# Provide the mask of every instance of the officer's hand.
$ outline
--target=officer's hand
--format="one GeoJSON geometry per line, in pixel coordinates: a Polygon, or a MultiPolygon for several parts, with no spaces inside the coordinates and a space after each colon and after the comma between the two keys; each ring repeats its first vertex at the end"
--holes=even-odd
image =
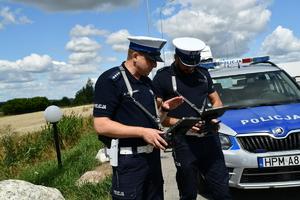
{"type": "Polygon", "coordinates": [[[175,97],[168,100],[163,103],[163,105],[162,105],[165,110],[172,110],[176,108],[178,106],[184,102],[184,101],[183,97],[179,96],[181,97],[175,97]]]}
{"type": "Polygon", "coordinates": [[[201,121],[200,121],[194,125],[190,130],[192,132],[198,132],[199,131],[201,126],[203,122],[201,121]]]}
{"type": "Polygon", "coordinates": [[[142,134],[142,138],[149,144],[153,146],[158,149],[166,150],[165,146],[168,146],[167,142],[160,136],[160,134],[164,134],[164,132],[154,129],[149,128],[145,128],[143,133],[142,134]]]}
{"type": "MultiPolygon", "coordinates": [[[[218,132],[220,129],[220,124],[218,123],[217,125],[217,129],[214,131],[218,132]]],[[[219,121],[215,119],[214,119],[210,120],[215,123],[216,123],[219,121]]]]}

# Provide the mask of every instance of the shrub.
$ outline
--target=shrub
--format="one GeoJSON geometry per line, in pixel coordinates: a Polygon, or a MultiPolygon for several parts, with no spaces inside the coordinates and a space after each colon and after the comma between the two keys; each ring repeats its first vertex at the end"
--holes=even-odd
{"type": "Polygon", "coordinates": [[[111,176],[101,183],[95,184],[85,184],[79,187],[74,183],[87,171],[89,171],[101,164],[94,158],[99,149],[103,147],[103,143],[98,140],[96,135],[93,130],[93,117],[83,118],[73,113],[69,116],[63,115],[62,119],[57,123],[62,149],[62,164],[60,168],[58,164],[55,153],[52,124],[46,123],[41,132],[22,135],[18,133],[13,132],[10,127],[0,128],[1,135],[4,135],[0,139],[0,180],[13,179],[18,179],[27,181],[39,185],[56,188],[61,191],[66,200],[90,200],[94,199],[105,200],[111,200],[109,193],[111,185],[111,176]]]}
{"type": "MultiPolygon", "coordinates": [[[[25,169],[29,166],[33,166],[40,162],[45,160],[52,159],[56,156],[56,152],[52,124],[47,122],[40,132],[25,134],[21,135],[18,133],[12,132],[11,129],[1,130],[3,136],[0,140],[0,146],[2,150],[0,160],[0,170],[3,171],[2,176],[0,176],[0,180],[6,179],[14,174],[25,169]]],[[[60,146],[61,151],[70,149],[76,144],[83,135],[90,133],[93,129],[91,122],[92,117],[86,118],[81,117],[71,113],[69,116],[63,115],[61,120],[57,123],[60,146]]]]}
{"type": "Polygon", "coordinates": [[[17,99],[8,100],[2,108],[2,112],[6,115],[22,114],[27,113],[41,111],[45,110],[50,104],[50,101],[45,97],[34,97],[29,99],[25,98],[15,98],[17,99]]]}
{"type": "Polygon", "coordinates": [[[99,162],[94,158],[100,148],[104,145],[98,141],[94,132],[84,136],[83,136],[77,144],[69,151],[65,151],[62,157],[62,165],[63,166],[59,167],[56,160],[53,160],[49,162],[45,162],[20,174],[19,179],[28,181],[34,184],[40,185],[44,185],[48,187],[54,187],[61,191],[63,195],[66,199],[108,199],[109,195],[109,189],[111,186],[110,178],[102,183],[96,184],[89,184],[80,186],[76,186],[76,181],[87,171],[93,170],[95,166],[99,165],[99,162]]]}

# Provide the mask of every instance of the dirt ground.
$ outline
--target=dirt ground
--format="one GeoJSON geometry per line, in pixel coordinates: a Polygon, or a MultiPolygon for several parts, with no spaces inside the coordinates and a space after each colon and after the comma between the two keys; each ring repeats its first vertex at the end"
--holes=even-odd
{"type": "MultiPolygon", "coordinates": [[[[8,128],[10,126],[12,131],[20,133],[29,133],[34,132],[39,130],[45,125],[46,121],[44,117],[44,111],[40,111],[40,112],[31,113],[12,116],[8,116],[0,117],[0,130],[8,128]]],[[[73,111],[74,113],[75,114],[80,115],[85,117],[86,116],[92,115],[93,109],[93,105],[85,105],[83,106],[74,107],[68,108],[62,108],[63,115],[70,115],[73,111]]]]}

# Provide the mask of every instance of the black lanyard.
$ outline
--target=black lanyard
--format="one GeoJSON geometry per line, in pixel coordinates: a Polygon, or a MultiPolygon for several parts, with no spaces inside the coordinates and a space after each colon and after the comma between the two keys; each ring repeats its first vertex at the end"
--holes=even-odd
{"type": "MultiPolygon", "coordinates": [[[[201,109],[198,109],[195,104],[194,104],[187,99],[177,91],[176,75],[175,77],[173,74],[172,79],[173,92],[179,96],[183,97],[185,102],[187,103],[195,110],[200,114],[200,118],[201,117],[205,107],[206,101],[207,98],[205,96],[205,98],[202,105],[201,109]]],[[[195,68],[199,73],[203,75],[207,84],[208,84],[207,78],[196,66],[195,68]]],[[[206,95],[207,97],[207,92],[206,95]]]]}
{"type": "Polygon", "coordinates": [[[128,79],[126,75],[125,68],[124,70],[123,66],[119,66],[119,68],[123,77],[124,80],[130,97],[139,108],[140,108],[149,116],[157,123],[160,130],[163,130],[163,126],[161,124],[159,115],[157,107],[156,99],[154,94],[152,90],[151,90],[149,86],[148,85],[150,93],[153,95],[154,103],[157,117],[156,117],[153,115],[141,104],[133,97],[133,91],[128,79]]]}

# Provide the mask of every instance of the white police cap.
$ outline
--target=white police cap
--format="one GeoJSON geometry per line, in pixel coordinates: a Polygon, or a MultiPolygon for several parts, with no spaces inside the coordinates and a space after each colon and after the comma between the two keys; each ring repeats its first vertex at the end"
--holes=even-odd
{"type": "Polygon", "coordinates": [[[166,43],[167,41],[164,39],[155,38],[143,36],[131,36],[127,38],[130,40],[129,48],[132,49],[136,50],[141,52],[150,59],[155,61],[162,62],[163,62],[162,58],[159,56],[161,55],[160,51],[166,43]]]}
{"type": "Polygon", "coordinates": [[[179,56],[179,59],[182,63],[183,64],[190,67],[194,67],[199,65],[201,60],[200,59],[201,55],[201,51],[205,48],[206,44],[202,41],[196,38],[184,37],[180,37],[182,38],[177,38],[173,40],[173,43],[176,48],[175,49],[176,54],[179,56]]]}

